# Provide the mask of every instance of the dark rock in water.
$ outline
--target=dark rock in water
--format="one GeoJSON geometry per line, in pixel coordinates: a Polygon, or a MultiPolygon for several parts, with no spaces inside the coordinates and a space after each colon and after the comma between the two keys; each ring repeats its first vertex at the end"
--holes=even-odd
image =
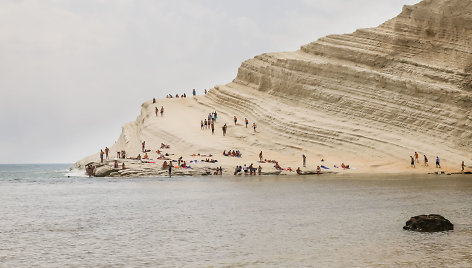
{"type": "Polygon", "coordinates": [[[428,215],[421,215],[413,217],[408,220],[403,228],[404,230],[408,230],[420,232],[439,232],[453,230],[453,224],[448,220],[442,216],[434,214],[428,215]]]}

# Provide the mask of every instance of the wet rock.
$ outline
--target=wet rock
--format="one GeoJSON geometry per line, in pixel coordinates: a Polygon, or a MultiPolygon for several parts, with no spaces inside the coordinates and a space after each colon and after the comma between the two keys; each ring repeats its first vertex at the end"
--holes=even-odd
{"type": "Polygon", "coordinates": [[[405,230],[415,231],[420,232],[439,232],[453,230],[453,224],[447,219],[440,215],[434,214],[428,215],[421,215],[412,217],[408,220],[403,228],[405,230]]]}

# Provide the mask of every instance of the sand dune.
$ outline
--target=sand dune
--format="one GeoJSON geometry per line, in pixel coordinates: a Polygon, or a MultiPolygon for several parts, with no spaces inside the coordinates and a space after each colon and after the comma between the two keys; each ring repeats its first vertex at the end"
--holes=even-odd
{"type": "MultiPolygon", "coordinates": [[[[193,153],[212,154],[219,164],[205,166],[222,166],[231,171],[236,164],[257,164],[258,154],[262,149],[265,158],[278,160],[282,166],[295,168],[301,165],[301,154],[307,155],[309,168],[313,169],[323,158],[325,165],[338,172],[435,172],[434,160],[437,155],[441,158],[442,170],[459,170],[461,161],[472,163],[472,2],[457,0],[427,0],[413,6],[405,6],[399,16],[375,28],[359,30],[352,34],[328,36],[303,46],[299,51],[263,54],[243,62],[234,81],[225,85],[215,86],[207,95],[189,98],[158,100],[156,105],[149,101],[143,104],[141,114],[136,121],[126,124],[119,139],[111,148],[112,156],[119,150],[126,150],[129,156],[136,156],[141,150],[141,141],[145,140],[152,159],[161,142],[172,145],[166,152],[173,154],[175,159],[182,156],[189,161],[193,153]],[[430,167],[409,168],[409,157],[415,152],[428,155],[430,167]],[[215,136],[210,130],[200,130],[200,122],[212,111],[218,112],[215,136]],[[238,148],[243,154],[242,158],[235,159],[221,156],[221,151],[238,148]],[[257,124],[257,132],[243,126],[245,117],[257,124]],[[154,116],[155,106],[164,106],[166,111],[163,118],[154,116]],[[332,167],[346,162],[357,169],[345,171],[332,167]],[[222,137],[221,125],[228,123],[228,136],[222,137]],[[238,125],[234,127],[233,116],[238,116],[238,125]]],[[[97,161],[98,153],[75,163],[79,167],[92,160],[97,161]]],[[[263,164],[264,171],[273,170],[272,164],[263,164]]]]}

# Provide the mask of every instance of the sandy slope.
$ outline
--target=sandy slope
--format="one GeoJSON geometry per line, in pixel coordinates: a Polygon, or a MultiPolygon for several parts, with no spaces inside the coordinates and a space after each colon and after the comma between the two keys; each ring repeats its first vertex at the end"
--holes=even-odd
{"type": "MultiPolygon", "coordinates": [[[[141,142],[145,140],[148,148],[154,152],[162,142],[170,144],[175,159],[182,155],[187,160],[193,160],[192,153],[213,154],[222,166],[232,170],[236,164],[255,164],[262,149],[265,158],[278,160],[282,166],[295,168],[301,165],[301,154],[307,154],[310,170],[319,165],[322,158],[330,168],[343,162],[355,166],[356,170],[335,170],[341,172],[433,172],[436,154],[440,156],[443,170],[458,171],[463,160],[470,165],[472,158],[472,2],[455,0],[422,1],[414,6],[406,6],[400,15],[376,28],[359,30],[352,34],[329,36],[302,47],[299,51],[264,54],[243,62],[233,83],[215,87],[206,95],[193,98],[158,100],[157,106],[164,106],[166,111],[163,118],[154,116],[154,104],[149,101],[143,104],[141,115],[134,122],[126,124],[118,141],[111,148],[114,157],[116,150],[126,150],[130,156],[137,156],[141,149],[141,142]],[[214,137],[209,130],[200,130],[200,122],[213,110],[219,114],[214,137]],[[415,152],[428,155],[430,167],[410,168],[409,157],[415,152]],[[222,157],[221,151],[238,148],[244,155],[241,159],[222,157]],[[256,134],[243,126],[245,116],[258,126],[256,134]],[[222,137],[221,125],[228,123],[228,136],[222,137]],[[232,119],[235,114],[240,123],[235,127],[232,119]]],[[[78,166],[88,161],[99,159],[97,154],[77,162],[78,166]]],[[[272,164],[264,164],[264,170],[272,170],[272,164]]],[[[151,159],[157,155],[150,153],[151,159]]]]}

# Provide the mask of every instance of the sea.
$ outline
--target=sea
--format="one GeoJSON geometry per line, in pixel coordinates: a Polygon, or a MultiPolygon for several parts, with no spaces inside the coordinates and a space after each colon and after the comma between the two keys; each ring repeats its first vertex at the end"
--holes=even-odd
{"type": "Polygon", "coordinates": [[[0,267],[472,267],[472,175],[349,175],[224,177],[120,178],[89,178],[78,172],[69,171],[71,164],[51,165],[0,165],[0,267]],[[454,231],[434,233],[420,233],[402,230],[406,221],[412,216],[422,214],[441,214],[454,224],[454,231]]]}

